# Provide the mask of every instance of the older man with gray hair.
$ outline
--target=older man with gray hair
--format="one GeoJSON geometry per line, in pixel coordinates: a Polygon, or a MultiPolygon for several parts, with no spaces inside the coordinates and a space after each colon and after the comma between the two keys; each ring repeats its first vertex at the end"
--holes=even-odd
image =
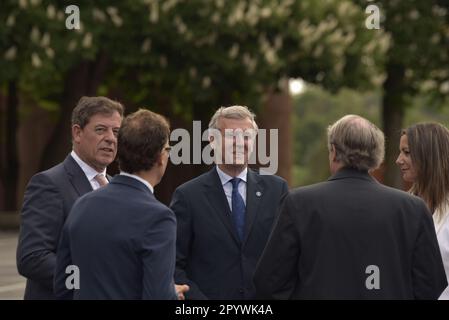
{"type": "Polygon", "coordinates": [[[376,126],[364,118],[354,115],[346,115],[328,128],[329,165],[332,175],[328,181],[292,190],[284,201],[276,224],[256,270],[254,281],[259,297],[275,299],[437,299],[447,285],[442,261],[430,212],[422,200],[404,192],[384,186],[371,177],[369,172],[379,167],[384,158],[384,135],[376,126]]]}
{"type": "Polygon", "coordinates": [[[282,197],[289,190],[284,179],[273,175],[261,175],[247,167],[257,127],[253,114],[245,106],[220,107],[213,116],[209,124],[211,144],[215,154],[216,164],[210,171],[178,187],[173,195],[171,206],[177,217],[177,254],[175,282],[189,285],[190,290],[186,295],[186,299],[251,299],[255,297],[255,289],[252,280],[255,268],[269,235],[282,197]]]}

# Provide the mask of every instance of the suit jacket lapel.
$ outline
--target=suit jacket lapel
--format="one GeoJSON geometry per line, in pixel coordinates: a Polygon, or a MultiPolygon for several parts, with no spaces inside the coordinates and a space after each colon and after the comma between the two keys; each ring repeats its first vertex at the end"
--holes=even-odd
{"type": "Polygon", "coordinates": [[[238,236],[237,231],[233,224],[231,217],[231,211],[218,174],[215,168],[209,171],[209,176],[206,181],[203,192],[205,193],[205,197],[213,208],[215,213],[229,231],[232,237],[240,247],[240,241],[238,236]]]}
{"type": "Polygon", "coordinates": [[[257,216],[258,210],[262,197],[264,193],[264,189],[259,176],[253,171],[248,168],[247,181],[246,209],[246,213],[245,228],[243,245],[245,244],[249,236],[252,227],[257,216]]]}
{"type": "Polygon", "coordinates": [[[81,196],[93,190],[91,184],[87,179],[85,174],[73,158],[69,155],[64,161],[64,166],[69,178],[69,180],[78,194],[80,196],[81,196]]]}

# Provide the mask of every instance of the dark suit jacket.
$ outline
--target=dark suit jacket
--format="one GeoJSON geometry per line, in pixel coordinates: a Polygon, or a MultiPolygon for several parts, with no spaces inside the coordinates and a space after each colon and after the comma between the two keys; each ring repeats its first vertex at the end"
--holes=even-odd
{"type": "Polygon", "coordinates": [[[255,268],[269,235],[282,195],[287,193],[288,189],[286,182],[280,177],[274,176],[260,175],[248,169],[247,182],[246,215],[244,238],[243,243],[239,239],[231,218],[231,212],[220,180],[217,172],[214,167],[212,170],[178,187],[173,196],[171,206],[176,215],[178,223],[177,244],[177,265],[175,277],[176,284],[188,284],[191,290],[186,294],[186,299],[247,299],[254,298],[255,291],[252,279],[255,268]]]}
{"type": "Polygon", "coordinates": [[[27,278],[27,282],[24,299],[54,299],[53,288],[53,280],[56,257],[56,251],[62,227],[73,204],[78,197],[93,190],[84,173],[74,159],[69,155],[63,162],[45,171],[38,173],[32,177],[26,189],[21,216],[21,226],[17,250],[17,267],[20,274],[27,278]]]}
{"type": "Polygon", "coordinates": [[[352,169],[342,169],[326,182],[294,190],[286,197],[277,222],[260,261],[254,278],[257,290],[261,297],[278,299],[437,299],[446,286],[446,278],[431,216],[424,202],[419,198],[398,190],[387,187],[377,182],[366,172],[362,172],[352,169]],[[369,289],[375,282],[376,277],[379,281],[379,289],[369,289]],[[370,270],[369,266],[378,266],[378,272],[370,270]]]}
{"type": "Polygon", "coordinates": [[[142,182],[130,177],[118,175],[107,185],[80,198],[74,205],[66,222],[58,249],[55,276],[55,293],[58,298],[67,299],[83,299],[177,299],[174,285],[174,278],[176,250],[176,219],[174,213],[167,207],[158,201],[151,192],[142,182]],[[65,285],[67,275],[65,271],[67,266],[72,264],[78,266],[80,273],[80,289],[68,291],[65,285]]]}

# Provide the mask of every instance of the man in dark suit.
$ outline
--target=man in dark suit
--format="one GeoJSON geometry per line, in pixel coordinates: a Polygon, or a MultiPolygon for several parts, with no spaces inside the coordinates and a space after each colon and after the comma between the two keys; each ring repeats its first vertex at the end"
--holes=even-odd
{"type": "Polygon", "coordinates": [[[63,162],[48,170],[38,173],[32,177],[25,192],[23,206],[21,213],[21,225],[17,253],[17,267],[20,274],[27,278],[27,282],[24,299],[54,299],[53,286],[53,281],[56,257],[56,251],[62,227],[73,204],[78,197],[106,183],[106,167],[114,160],[116,153],[116,136],[122,121],[123,111],[123,106],[119,103],[104,97],[82,97],[72,112],[72,136],[73,150],[63,162]]]}
{"type": "Polygon", "coordinates": [[[422,200],[404,192],[381,185],[368,174],[380,165],[384,156],[384,135],[378,128],[367,120],[355,115],[348,115],[328,128],[328,138],[330,169],[333,175],[328,181],[294,190],[286,197],[273,231],[258,265],[254,279],[259,296],[272,299],[437,299],[446,286],[446,278],[430,212],[422,200]]]}
{"type": "Polygon", "coordinates": [[[58,249],[55,276],[55,293],[58,299],[177,299],[174,280],[176,249],[176,219],[174,213],[154,197],[153,189],[160,181],[165,171],[169,156],[169,126],[164,117],[147,110],[140,110],[125,118],[118,136],[118,159],[121,172],[106,186],[83,196],[75,203],[65,224],[58,249]],[[67,274],[75,267],[77,271],[71,275],[79,277],[72,280],[67,274]]]}
{"type": "Polygon", "coordinates": [[[255,293],[252,279],[255,268],[269,235],[282,195],[287,193],[288,189],[286,182],[282,178],[275,176],[261,175],[247,168],[248,160],[257,126],[254,120],[254,116],[246,107],[233,106],[226,108],[220,108],[211,119],[208,128],[216,133],[211,135],[211,143],[215,153],[217,166],[208,172],[178,187],[172,198],[171,207],[176,214],[178,223],[177,244],[177,265],[175,278],[178,283],[186,283],[191,287],[185,299],[254,299],[255,293]],[[238,132],[245,134],[239,138],[238,132]]]}

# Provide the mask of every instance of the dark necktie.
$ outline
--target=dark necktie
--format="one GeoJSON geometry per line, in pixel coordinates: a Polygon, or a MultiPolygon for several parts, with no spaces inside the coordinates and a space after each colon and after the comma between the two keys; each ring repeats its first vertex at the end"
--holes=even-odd
{"type": "Polygon", "coordinates": [[[241,241],[243,240],[245,220],[245,204],[243,199],[238,190],[238,186],[241,180],[240,178],[234,178],[230,180],[233,186],[232,193],[232,217],[237,230],[237,232],[241,241]]]}

